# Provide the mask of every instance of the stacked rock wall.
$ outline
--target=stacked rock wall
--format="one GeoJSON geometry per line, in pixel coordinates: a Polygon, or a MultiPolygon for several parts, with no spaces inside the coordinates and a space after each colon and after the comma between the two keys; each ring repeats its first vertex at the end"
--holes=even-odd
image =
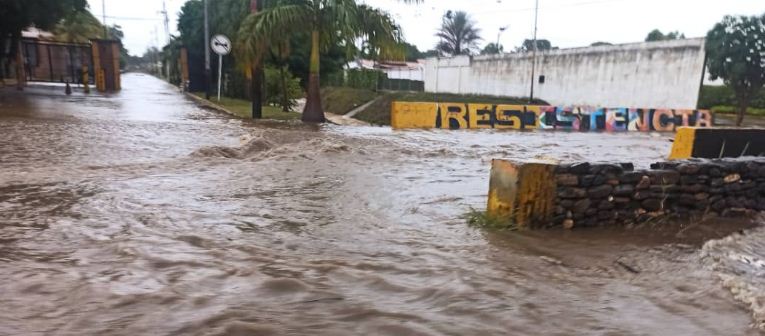
{"type": "Polygon", "coordinates": [[[720,215],[743,212],[747,210],[765,211],[765,159],[755,158],[748,160],[709,160],[658,162],[646,170],[635,170],[631,164],[598,164],[582,163],[559,165],[555,167],[556,190],[553,220],[544,226],[561,225],[567,228],[635,223],[666,216],[673,216],[683,218],[713,213],[720,215]]]}

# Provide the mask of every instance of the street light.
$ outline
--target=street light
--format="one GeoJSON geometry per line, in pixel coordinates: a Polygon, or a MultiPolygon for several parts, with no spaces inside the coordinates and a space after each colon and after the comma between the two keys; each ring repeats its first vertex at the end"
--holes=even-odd
{"type": "Polygon", "coordinates": [[[500,49],[500,40],[501,34],[505,32],[509,27],[509,25],[507,26],[500,27],[498,32],[497,39],[495,46],[497,48],[497,52],[499,55],[502,51],[500,49]]]}

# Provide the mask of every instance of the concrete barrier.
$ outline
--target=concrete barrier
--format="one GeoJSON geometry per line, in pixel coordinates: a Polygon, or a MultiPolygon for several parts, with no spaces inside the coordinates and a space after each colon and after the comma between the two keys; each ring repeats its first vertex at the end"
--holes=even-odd
{"type": "Polygon", "coordinates": [[[523,105],[482,104],[407,102],[394,102],[391,107],[391,126],[396,129],[415,128],[470,129],[512,129],[527,130],[546,129],[576,131],[673,131],[682,126],[709,127],[713,125],[713,116],[709,111],[699,110],[648,109],[634,108],[605,108],[523,105]]]}
{"type": "Polygon", "coordinates": [[[561,226],[567,228],[631,224],[668,217],[675,218],[699,217],[711,214],[722,215],[737,214],[749,211],[765,211],[765,158],[751,158],[746,160],[734,159],[678,161],[661,162],[653,164],[650,169],[634,170],[631,163],[601,164],[581,163],[571,164],[527,163],[493,159],[487,214],[521,228],[537,228],[561,226]]]}
{"type": "Polygon", "coordinates": [[[700,128],[682,127],[678,129],[670,156],[671,160],[694,158],[728,158],[746,156],[765,156],[765,129],[745,129],[723,128],[700,128]]]}
{"type": "Polygon", "coordinates": [[[542,162],[531,162],[519,163],[503,160],[493,160],[492,165],[488,203],[488,213],[496,219],[514,223],[521,227],[529,226],[535,223],[543,223],[552,219],[555,190],[554,173],[555,165],[542,162]]]}

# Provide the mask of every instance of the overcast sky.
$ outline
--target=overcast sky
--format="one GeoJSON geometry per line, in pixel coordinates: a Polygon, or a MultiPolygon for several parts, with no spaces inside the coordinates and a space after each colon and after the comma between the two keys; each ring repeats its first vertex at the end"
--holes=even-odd
{"type": "MultiPolygon", "coordinates": [[[[540,0],[538,38],[550,40],[554,45],[562,48],[584,46],[597,41],[620,43],[642,41],[650,30],[657,28],[665,32],[678,30],[688,37],[701,37],[726,14],[762,15],[765,11],[765,0],[540,0]]],[[[406,5],[394,0],[361,0],[369,4],[389,11],[403,28],[406,39],[422,50],[432,49],[438,40],[433,36],[447,10],[462,10],[469,13],[482,31],[483,44],[496,41],[499,27],[509,26],[499,41],[508,50],[521,44],[523,39],[531,37],[533,29],[534,0],[426,0],[422,5],[406,5]]],[[[107,24],[120,24],[126,34],[124,42],[131,54],[141,54],[148,46],[165,44],[165,34],[161,18],[162,0],[105,0],[106,6],[107,24]]],[[[175,33],[178,13],[185,0],[166,0],[170,21],[170,33],[175,33]]],[[[101,19],[102,0],[89,0],[92,12],[101,19]]]]}

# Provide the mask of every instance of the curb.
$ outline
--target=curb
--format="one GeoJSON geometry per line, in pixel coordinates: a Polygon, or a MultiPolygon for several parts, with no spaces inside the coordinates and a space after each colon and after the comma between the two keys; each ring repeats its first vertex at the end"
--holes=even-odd
{"type": "Polygon", "coordinates": [[[225,108],[224,107],[197,96],[189,92],[184,92],[185,96],[189,97],[197,103],[205,107],[234,116],[234,117],[244,119],[240,116],[225,108]]]}

